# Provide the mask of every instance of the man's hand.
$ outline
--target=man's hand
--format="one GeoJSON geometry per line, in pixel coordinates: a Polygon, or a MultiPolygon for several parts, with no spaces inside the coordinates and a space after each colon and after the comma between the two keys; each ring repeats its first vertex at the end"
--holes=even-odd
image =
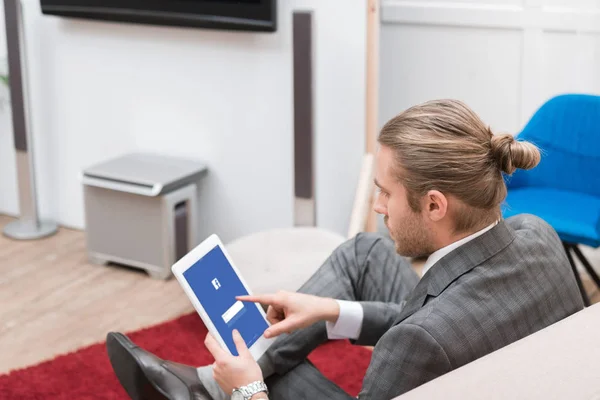
{"type": "Polygon", "coordinates": [[[263,380],[262,372],[259,366],[254,359],[238,331],[234,329],[233,337],[239,356],[234,356],[225,351],[214,338],[210,333],[206,335],[205,345],[215,359],[213,367],[213,372],[214,378],[221,388],[227,395],[231,395],[234,389],[247,385],[253,382],[263,380]]]}
{"type": "Polygon", "coordinates": [[[267,319],[272,325],[265,331],[264,336],[268,338],[277,336],[283,333],[289,333],[295,330],[309,326],[319,321],[324,320],[332,322],[336,322],[339,316],[339,305],[334,299],[293,292],[280,291],[275,294],[271,294],[248,296],[238,296],[237,300],[248,302],[257,302],[263,304],[269,305],[267,312],[267,319]]]}

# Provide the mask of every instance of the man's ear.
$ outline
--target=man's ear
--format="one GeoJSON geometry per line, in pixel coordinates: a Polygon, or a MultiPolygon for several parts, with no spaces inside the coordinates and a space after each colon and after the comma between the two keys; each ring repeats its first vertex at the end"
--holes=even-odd
{"type": "Polygon", "coordinates": [[[425,196],[424,201],[424,205],[423,209],[425,213],[432,221],[437,222],[444,218],[447,214],[448,208],[448,198],[441,192],[437,190],[429,190],[425,196]]]}

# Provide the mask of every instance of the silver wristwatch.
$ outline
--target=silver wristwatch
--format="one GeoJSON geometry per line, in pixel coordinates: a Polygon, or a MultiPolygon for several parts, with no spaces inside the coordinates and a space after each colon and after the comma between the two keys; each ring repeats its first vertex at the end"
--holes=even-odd
{"type": "Polygon", "coordinates": [[[231,396],[231,400],[250,400],[256,393],[265,392],[268,396],[268,389],[265,383],[261,381],[256,381],[242,387],[234,389],[231,396]]]}

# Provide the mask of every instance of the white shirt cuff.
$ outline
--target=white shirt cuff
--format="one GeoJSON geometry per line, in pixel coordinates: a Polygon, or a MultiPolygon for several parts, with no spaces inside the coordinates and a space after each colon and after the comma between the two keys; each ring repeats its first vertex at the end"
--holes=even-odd
{"type": "Polygon", "coordinates": [[[338,302],[340,309],[339,317],[335,324],[328,321],[326,323],[327,335],[330,340],[345,339],[358,339],[360,334],[363,320],[363,309],[360,303],[354,301],[336,300],[338,302]]]}

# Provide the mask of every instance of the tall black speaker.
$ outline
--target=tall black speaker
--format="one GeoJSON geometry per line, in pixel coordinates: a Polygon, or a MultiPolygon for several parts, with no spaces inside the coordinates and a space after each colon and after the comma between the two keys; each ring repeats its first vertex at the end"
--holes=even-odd
{"type": "Polygon", "coordinates": [[[295,189],[294,222],[295,226],[316,226],[316,217],[314,152],[313,85],[313,17],[311,11],[294,11],[293,16],[293,83],[294,115],[294,185],[295,189]]]}
{"type": "Polygon", "coordinates": [[[20,219],[5,226],[4,233],[8,237],[16,239],[36,239],[50,235],[56,232],[57,224],[51,221],[40,221],[38,213],[35,180],[35,173],[31,130],[28,86],[23,15],[23,10],[21,0],[4,0],[4,10],[8,57],[8,68],[14,140],[16,152],[16,165],[20,214],[20,219]]]}

